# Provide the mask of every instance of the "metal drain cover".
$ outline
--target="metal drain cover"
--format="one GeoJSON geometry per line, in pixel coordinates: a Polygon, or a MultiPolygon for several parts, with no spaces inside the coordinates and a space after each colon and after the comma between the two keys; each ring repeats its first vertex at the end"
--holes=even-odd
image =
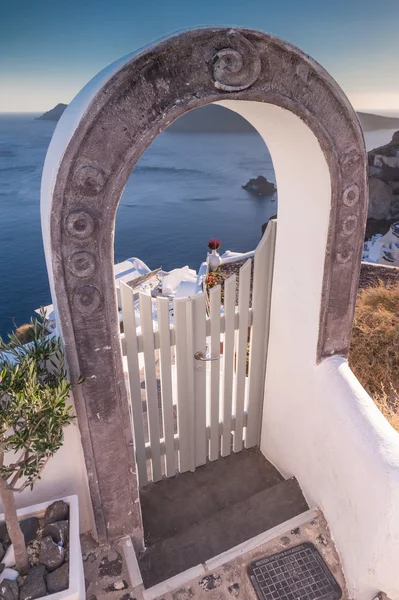
{"type": "Polygon", "coordinates": [[[320,554],[314,545],[310,543],[305,543],[257,561],[250,564],[248,568],[248,574],[256,592],[259,600],[340,600],[342,592],[340,587],[326,565],[320,554]]]}

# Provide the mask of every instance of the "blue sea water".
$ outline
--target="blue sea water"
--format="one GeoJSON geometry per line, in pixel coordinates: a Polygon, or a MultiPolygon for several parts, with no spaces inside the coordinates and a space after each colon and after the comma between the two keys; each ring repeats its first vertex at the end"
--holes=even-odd
{"type": "MultiPolygon", "coordinates": [[[[246,251],[254,249],[260,239],[261,225],[277,212],[277,201],[252,197],[240,187],[251,178],[262,174],[275,183],[271,157],[261,138],[255,133],[173,133],[166,131],[159,136],[143,155],[130,176],[118,208],[115,236],[115,263],[136,255],[154,269],[160,266],[167,270],[187,264],[196,270],[206,256],[208,239],[214,236],[222,240],[222,250],[246,251]]],[[[40,180],[47,148],[56,124],[52,122],[35,120],[35,114],[0,114],[0,335],[4,335],[13,328],[13,323],[20,324],[30,319],[34,309],[51,302],[40,229],[40,180]]]]}

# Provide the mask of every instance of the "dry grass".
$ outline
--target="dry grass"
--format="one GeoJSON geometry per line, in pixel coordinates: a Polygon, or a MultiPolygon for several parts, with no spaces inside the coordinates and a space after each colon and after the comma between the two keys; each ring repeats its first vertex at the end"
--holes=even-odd
{"type": "Polygon", "coordinates": [[[395,428],[399,431],[399,285],[392,287],[386,287],[380,281],[378,285],[361,290],[358,295],[349,358],[349,363],[356,376],[374,400],[382,412],[395,428]]]}
{"type": "Polygon", "coordinates": [[[27,323],[20,326],[15,330],[15,334],[19,341],[23,344],[33,341],[34,336],[33,333],[33,326],[31,323],[27,323]]]}

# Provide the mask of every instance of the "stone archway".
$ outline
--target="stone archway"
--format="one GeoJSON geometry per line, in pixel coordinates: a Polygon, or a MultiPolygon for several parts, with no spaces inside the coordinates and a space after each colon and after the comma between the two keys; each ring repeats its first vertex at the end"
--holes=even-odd
{"type": "Polygon", "coordinates": [[[86,86],[66,111],[56,131],[46,160],[42,190],[43,234],[53,296],[72,378],[82,375],[87,379],[75,395],[94,511],[99,537],[104,540],[131,534],[138,548],[142,540],[141,523],[127,393],[122,363],[113,274],[113,240],[115,215],[124,186],[135,163],[154,138],[184,112],[209,103],[234,100],[273,104],[292,112],[304,122],[316,137],[327,163],[331,181],[331,204],[321,300],[318,345],[314,363],[334,354],[347,355],[353,315],[367,207],[366,162],[362,132],[355,113],[339,87],[318,64],[293,46],[265,33],[237,28],[204,28],[178,34],[112,65],[86,86]]]}

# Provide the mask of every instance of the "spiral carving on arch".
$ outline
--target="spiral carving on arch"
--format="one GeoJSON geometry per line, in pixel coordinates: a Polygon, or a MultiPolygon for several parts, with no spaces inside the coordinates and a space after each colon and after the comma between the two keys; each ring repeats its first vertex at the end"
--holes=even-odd
{"type": "Polygon", "coordinates": [[[99,289],[94,286],[90,285],[86,285],[84,286],[80,286],[75,289],[73,295],[73,305],[80,313],[84,315],[88,315],[92,313],[99,308],[102,301],[102,297],[99,289]]]}
{"type": "Polygon", "coordinates": [[[106,181],[106,177],[102,168],[94,164],[83,164],[78,168],[74,174],[74,183],[77,188],[87,196],[95,196],[102,191],[106,181]]]}
{"type": "Polygon", "coordinates": [[[81,250],[74,253],[68,257],[68,267],[72,274],[78,277],[82,278],[91,276],[94,272],[96,268],[96,258],[94,254],[85,250],[81,250]]]}
{"type": "Polygon", "coordinates": [[[228,36],[232,46],[216,51],[213,56],[211,62],[212,75],[215,87],[224,91],[240,91],[249,87],[256,81],[260,74],[261,70],[261,60],[256,50],[252,44],[240,34],[235,33],[228,36]]]}
{"type": "Polygon", "coordinates": [[[352,258],[353,254],[353,248],[351,244],[347,243],[343,243],[337,247],[336,256],[338,263],[342,264],[346,264],[352,258]]]}
{"type": "Polygon", "coordinates": [[[347,216],[342,220],[341,229],[341,233],[346,236],[351,236],[355,231],[357,227],[358,219],[356,215],[355,214],[351,214],[347,216]]]}

